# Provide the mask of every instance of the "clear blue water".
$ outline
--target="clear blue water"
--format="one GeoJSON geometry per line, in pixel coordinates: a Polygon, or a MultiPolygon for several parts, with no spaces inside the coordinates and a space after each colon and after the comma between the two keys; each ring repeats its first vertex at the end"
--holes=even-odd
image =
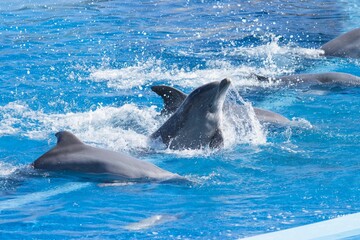
{"type": "Polygon", "coordinates": [[[312,89],[281,88],[270,85],[259,85],[250,74],[255,73],[270,76],[294,73],[337,71],[360,75],[360,60],[319,58],[318,46],[340,34],[358,26],[360,15],[358,0],[278,1],[158,1],[2,0],[0,4],[0,208],[0,239],[148,239],[234,239],[312,223],[360,211],[360,127],[360,88],[312,89]],[[231,97],[240,102],[237,92],[249,104],[278,112],[293,120],[293,126],[281,128],[263,126],[246,116],[240,119],[224,115],[225,150],[173,151],[153,148],[147,138],[164,120],[157,116],[161,110],[162,102],[150,89],[151,85],[166,84],[175,86],[186,92],[205,83],[227,77],[232,79],[231,97]],[[91,145],[128,153],[191,179],[193,184],[159,184],[153,183],[109,185],[78,176],[34,172],[27,165],[55,144],[54,133],[60,130],[69,130],[91,145]]]}

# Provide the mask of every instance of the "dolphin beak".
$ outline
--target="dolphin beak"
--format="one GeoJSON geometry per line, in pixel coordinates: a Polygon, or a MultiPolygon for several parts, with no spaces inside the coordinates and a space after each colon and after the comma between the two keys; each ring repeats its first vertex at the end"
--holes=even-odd
{"type": "Polygon", "coordinates": [[[232,82],[228,79],[226,78],[222,80],[221,81],[219,85],[219,91],[220,93],[226,91],[227,91],[228,88],[231,83],[232,82]]]}
{"type": "Polygon", "coordinates": [[[218,86],[217,92],[213,99],[214,103],[211,108],[210,111],[211,112],[215,112],[219,109],[222,109],[223,104],[225,99],[226,93],[231,83],[232,82],[228,79],[226,78],[222,80],[221,80],[218,86]]]}

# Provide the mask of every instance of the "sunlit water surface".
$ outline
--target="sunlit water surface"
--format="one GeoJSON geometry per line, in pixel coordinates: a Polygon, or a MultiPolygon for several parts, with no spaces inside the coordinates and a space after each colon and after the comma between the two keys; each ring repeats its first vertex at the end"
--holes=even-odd
{"type": "Polygon", "coordinates": [[[0,4],[0,216],[0,239],[148,239],[233,239],[312,223],[360,211],[360,127],[360,88],[286,88],[257,82],[253,74],[269,76],[296,73],[339,71],[360,75],[359,60],[320,58],[319,46],[342,33],[356,27],[360,19],[359,6],[356,0],[280,1],[157,1],[3,0],[0,4]],[[222,150],[173,151],[156,146],[147,139],[166,119],[159,116],[162,106],[161,99],[151,91],[150,86],[161,84],[171,85],[187,92],[205,83],[226,78],[233,80],[228,100],[247,105],[248,113],[243,116],[223,115],[225,146],[222,150]],[[70,130],[88,144],[130,154],[188,178],[192,184],[124,183],[110,184],[82,176],[34,171],[27,166],[56,143],[54,133],[60,130],[70,130]],[[252,116],[252,105],[280,113],[292,120],[291,126],[279,128],[262,125],[252,116]]]}

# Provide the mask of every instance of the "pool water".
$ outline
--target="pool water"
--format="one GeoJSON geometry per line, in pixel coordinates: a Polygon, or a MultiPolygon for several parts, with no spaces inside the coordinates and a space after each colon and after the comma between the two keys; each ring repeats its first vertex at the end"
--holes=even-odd
{"type": "Polygon", "coordinates": [[[360,20],[360,7],[357,0],[277,1],[196,1],[16,0],[3,0],[0,4],[0,204],[0,239],[235,239],[313,223],[360,211],[360,127],[360,88],[333,87],[281,87],[273,83],[267,84],[257,82],[252,74],[275,76],[285,74],[336,71],[360,75],[360,60],[320,57],[319,47],[336,36],[357,27],[360,20]],[[227,99],[249,107],[247,116],[223,115],[224,149],[218,151],[209,149],[176,151],[162,148],[150,142],[148,138],[166,119],[159,116],[163,101],[149,89],[154,85],[164,84],[176,87],[187,93],[207,82],[220,80],[226,77],[233,81],[227,99]],[[33,171],[28,165],[56,144],[55,132],[68,129],[89,145],[127,153],[187,177],[192,183],[111,183],[94,180],[91,176],[33,171]],[[284,127],[263,126],[251,116],[253,106],[277,112],[292,120],[292,125],[284,127]]]}

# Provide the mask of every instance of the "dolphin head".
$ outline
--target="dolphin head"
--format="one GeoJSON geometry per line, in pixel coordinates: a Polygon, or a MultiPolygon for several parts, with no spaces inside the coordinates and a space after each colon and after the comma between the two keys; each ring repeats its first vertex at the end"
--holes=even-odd
{"type": "Polygon", "coordinates": [[[226,94],[231,82],[228,78],[223,80],[209,83],[202,86],[196,89],[191,93],[188,96],[179,108],[178,114],[174,114],[182,120],[182,127],[181,132],[173,141],[170,147],[175,148],[200,148],[205,146],[209,146],[212,148],[217,148],[223,145],[223,138],[221,128],[222,112],[226,94]]]}
{"type": "Polygon", "coordinates": [[[152,136],[154,138],[161,137],[162,141],[169,147],[173,149],[196,149],[207,146],[214,148],[222,147],[223,141],[222,133],[220,129],[222,114],[222,109],[226,94],[230,84],[230,80],[224,78],[222,81],[212,82],[195,89],[192,93],[190,93],[176,111],[152,136]]]}
{"type": "Polygon", "coordinates": [[[193,110],[197,111],[197,114],[204,113],[214,114],[215,113],[219,113],[222,111],[223,105],[227,91],[231,82],[228,78],[222,79],[224,80],[209,83],[202,86],[196,89],[191,93],[188,96],[184,102],[181,107],[182,107],[184,111],[189,111],[193,110]]]}

